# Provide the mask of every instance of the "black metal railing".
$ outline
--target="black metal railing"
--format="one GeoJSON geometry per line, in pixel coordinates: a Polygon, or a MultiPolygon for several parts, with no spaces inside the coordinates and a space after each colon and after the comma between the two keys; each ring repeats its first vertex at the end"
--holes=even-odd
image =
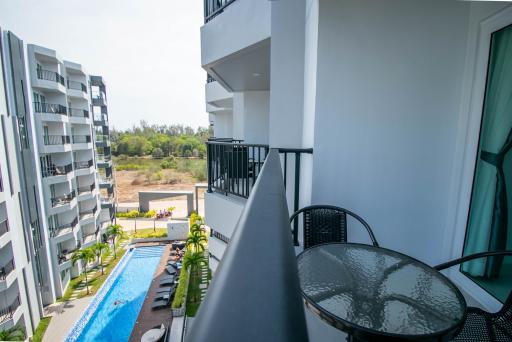
{"type": "Polygon", "coordinates": [[[62,249],[58,254],[58,261],[59,265],[60,265],[70,260],[71,260],[73,253],[79,249],[80,248],[74,248],[70,250],[64,249],[62,249]]]}
{"type": "Polygon", "coordinates": [[[67,135],[45,135],[43,136],[44,144],[47,145],[62,145],[69,144],[70,142],[70,137],[67,135]]]}
{"type": "Polygon", "coordinates": [[[230,239],[226,236],[213,229],[211,229],[210,232],[210,236],[213,237],[214,237],[222,241],[227,244],[230,242],[230,239]]]}
{"type": "Polygon", "coordinates": [[[89,111],[84,109],[70,108],[69,109],[69,115],[72,117],[80,117],[89,118],[89,111]]]}
{"type": "Polygon", "coordinates": [[[74,162],[74,166],[75,170],[80,169],[85,169],[89,168],[93,166],[93,159],[86,161],[78,161],[74,162]]]}
{"type": "Polygon", "coordinates": [[[35,102],[34,103],[34,108],[35,112],[39,113],[58,114],[63,115],[67,115],[67,107],[60,104],[49,103],[35,102]]]}
{"type": "Polygon", "coordinates": [[[8,263],[1,268],[0,269],[0,280],[5,280],[8,275],[15,269],[15,266],[14,259],[11,259],[8,263]]]}
{"type": "Polygon", "coordinates": [[[214,190],[225,193],[247,198],[249,197],[251,189],[254,185],[260,172],[269,150],[268,145],[246,144],[216,141],[207,141],[208,191],[211,192],[214,190]]]}
{"type": "Polygon", "coordinates": [[[51,227],[50,230],[50,235],[53,237],[55,237],[59,235],[61,231],[65,230],[66,229],[71,229],[71,230],[76,227],[79,221],[77,216],[75,216],[73,220],[69,223],[65,224],[61,224],[55,227],[51,227]]]}
{"type": "Polygon", "coordinates": [[[212,142],[218,142],[235,143],[242,143],[243,141],[244,140],[229,138],[223,138],[211,137],[207,139],[209,140],[207,141],[212,142]]]}
{"type": "Polygon", "coordinates": [[[10,230],[8,219],[7,218],[2,221],[0,221],[0,236],[4,235],[6,233],[10,230]]]}
{"type": "Polygon", "coordinates": [[[79,195],[86,193],[92,192],[95,188],[95,183],[92,184],[88,186],[83,186],[78,188],[77,190],[79,195]]]}
{"type": "Polygon", "coordinates": [[[73,168],[71,163],[66,165],[60,166],[54,165],[46,166],[42,166],[41,170],[42,172],[42,177],[47,177],[54,176],[65,175],[73,171],[73,168]]]}
{"type": "Polygon", "coordinates": [[[72,138],[72,140],[74,144],[79,143],[90,143],[91,141],[91,136],[89,135],[73,135],[72,138]]]}
{"type": "Polygon", "coordinates": [[[57,72],[47,70],[39,68],[38,70],[37,68],[37,75],[38,79],[51,81],[59,83],[64,86],[65,86],[65,82],[64,77],[57,72]]]}
{"type": "Polygon", "coordinates": [[[60,196],[52,197],[51,199],[52,207],[59,206],[57,205],[62,205],[70,203],[76,196],[76,194],[74,190],[73,189],[70,193],[60,196]]]}
{"type": "Polygon", "coordinates": [[[14,314],[17,309],[21,304],[19,296],[17,296],[13,302],[8,306],[5,308],[1,308],[0,311],[0,323],[2,323],[8,320],[13,318],[14,314]]]}
{"type": "Polygon", "coordinates": [[[87,93],[87,89],[86,85],[80,82],[69,80],[68,79],[67,84],[68,88],[71,89],[82,91],[82,92],[87,93]]]}
{"type": "Polygon", "coordinates": [[[237,0],[204,0],[204,21],[205,23],[209,21],[224,11],[225,8],[237,0]]]}
{"type": "Polygon", "coordinates": [[[232,238],[222,258],[221,264],[212,280],[205,297],[194,319],[194,327],[188,331],[187,340],[194,341],[288,341],[302,342],[308,341],[308,337],[303,303],[299,289],[299,279],[295,252],[292,245],[286,194],[283,181],[280,158],[277,150],[271,150],[260,173],[259,177],[239,219],[232,238]],[[253,268],[254,260],[252,255],[258,255],[258,259],[265,267],[253,268]],[[253,242],[265,240],[265,253],[261,253],[261,245],[253,242]],[[265,326],[272,326],[272,329],[260,329],[265,326]],[[266,300],[262,306],[262,298],[266,300]]]}
{"type": "Polygon", "coordinates": [[[214,82],[216,81],[214,77],[209,74],[207,74],[207,78],[206,82],[209,83],[214,82]]]}

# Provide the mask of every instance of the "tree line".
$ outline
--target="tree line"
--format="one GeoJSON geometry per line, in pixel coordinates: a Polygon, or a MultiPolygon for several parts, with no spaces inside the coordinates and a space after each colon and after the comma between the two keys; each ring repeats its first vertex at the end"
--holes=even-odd
{"type": "Polygon", "coordinates": [[[144,156],[151,155],[156,158],[162,158],[170,156],[183,157],[194,157],[205,158],[206,150],[205,142],[210,135],[210,129],[202,127],[195,129],[189,126],[177,125],[149,125],[146,121],[142,120],[138,125],[134,125],[132,128],[122,131],[111,129],[112,154],[116,155],[139,156],[144,156]]]}

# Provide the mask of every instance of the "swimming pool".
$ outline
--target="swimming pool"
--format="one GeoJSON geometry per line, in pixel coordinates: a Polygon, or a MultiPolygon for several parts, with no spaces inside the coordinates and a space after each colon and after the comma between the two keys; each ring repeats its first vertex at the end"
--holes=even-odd
{"type": "Polygon", "coordinates": [[[106,281],[94,299],[85,311],[80,319],[76,322],[65,341],[70,342],[79,342],[128,341],[130,335],[141,308],[164,249],[163,246],[137,248],[127,252],[106,281]]]}

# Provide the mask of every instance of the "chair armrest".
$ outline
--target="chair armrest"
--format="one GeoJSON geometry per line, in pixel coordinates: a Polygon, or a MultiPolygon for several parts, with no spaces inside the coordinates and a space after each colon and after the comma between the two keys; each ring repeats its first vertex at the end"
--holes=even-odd
{"type": "Polygon", "coordinates": [[[487,252],[482,252],[469,255],[459,258],[455,259],[451,261],[440,264],[433,267],[437,270],[440,271],[453,266],[472,260],[485,257],[496,256],[512,256],[512,251],[491,251],[487,252]]]}

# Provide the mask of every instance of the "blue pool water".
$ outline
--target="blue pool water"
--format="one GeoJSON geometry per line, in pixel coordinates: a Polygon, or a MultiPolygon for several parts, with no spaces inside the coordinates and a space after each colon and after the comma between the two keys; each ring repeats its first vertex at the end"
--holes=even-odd
{"type": "Polygon", "coordinates": [[[68,336],[65,342],[95,342],[128,341],[130,335],[151,283],[154,274],[161,257],[164,248],[163,246],[136,248],[126,253],[123,258],[107,280],[81,318],[75,325],[68,336]]]}

